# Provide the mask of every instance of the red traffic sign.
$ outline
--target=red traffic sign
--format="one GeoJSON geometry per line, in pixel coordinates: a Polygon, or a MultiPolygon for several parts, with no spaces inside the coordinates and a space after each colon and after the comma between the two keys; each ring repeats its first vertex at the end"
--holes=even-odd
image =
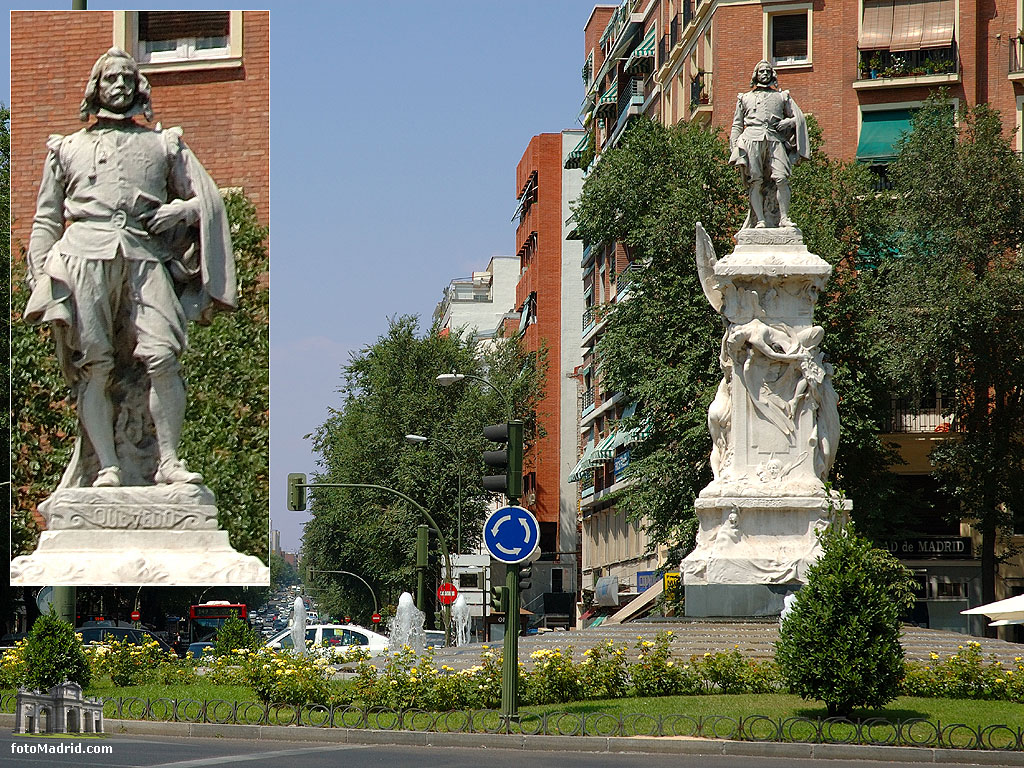
{"type": "Polygon", "coordinates": [[[136,610],[137,611],[132,611],[131,616],[131,620],[134,621],[139,621],[141,617],[141,616],[140,612],[136,610]]]}
{"type": "Polygon", "coordinates": [[[371,618],[372,618],[372,623],[377,624],[381,622],[382,618],[380,614],[378,613],[374,613],[371,618]]]}
{"type": "Polygon", "coordinates": [[[453,584],[445,582],[437,588],[437,595],[439,602],[443,605],[451,605],[456,599],[458,595],[458,590],[453,584]]]}

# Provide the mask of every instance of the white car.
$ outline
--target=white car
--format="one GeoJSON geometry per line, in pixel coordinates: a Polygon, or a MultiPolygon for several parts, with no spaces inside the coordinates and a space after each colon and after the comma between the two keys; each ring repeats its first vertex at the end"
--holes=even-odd
{"type": "MultiPolygon", "coordinates": [[[[388,650],[389,642],[387,637],[367,629],[352,624],[309,624],[306,628],[306,644],[315,648],[321,647],[342,655],[350,648],[361,648],[373,656],[383,656],[388,650]]],[[[267,645],[276,650],[292,648],[291,628],[280,631],[267,641],[267,645]]]]}

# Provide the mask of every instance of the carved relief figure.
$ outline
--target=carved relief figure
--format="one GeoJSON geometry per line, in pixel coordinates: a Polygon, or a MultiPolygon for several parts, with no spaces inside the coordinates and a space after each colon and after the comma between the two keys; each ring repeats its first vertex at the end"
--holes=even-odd
{"type": "Polygon", "coordinates": [[[751,91],[739,94],[730,137],[730,164],[740,167],[750,198],[750,209],[744,228],[789,227],[795,226],[789,217],[789,206],[791,194],[789,180],[793,168],[800,160],[810,158],[810,146],[805,117],[787,91],[779,91],[775,68],[767,60],[756,64],[751,80],[751,91]]]}
{"type": "Polygon", "coordinates": [[[187,320],[208,321],[211,310],[235,308],[236,283],[226,210],[216,185],[183,141],[180,129],[149,128],[135,121],[137,114],[152,119],[150,87],[133,58],[115,47],[98,59],[89,78],[79,116],[89,126],[69,136],[51,136],[28,253],[29,279],[32,292],[24,317],[31,323],[51,323],[61,366],[77,400],[81,434],[60,487],[200,483],[203,477],[187,468],[177,455],[185,408],[185,393],[179,361],[187,345],[187,320]]]}

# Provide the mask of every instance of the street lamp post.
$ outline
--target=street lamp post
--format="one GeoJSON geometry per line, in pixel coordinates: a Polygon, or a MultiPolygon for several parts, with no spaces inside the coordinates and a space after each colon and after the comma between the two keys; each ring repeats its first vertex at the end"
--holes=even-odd
{"type": "Polygon", "coordinates": [[[405,437],[406,442],[412,444],[419,444],[430,442],[443,446],[450,451],[456,463],[457,475],[457,541],[456,554],[462,554],[461,539],[462,495],[462,475],[457,452],[451,445],[439,440],[416,434],[407,434],[405,437]]]}
{"type": "Polygon", "coordinates": [[[497,386],[484,377],[473,374],[466,374],[453,372],[451,373],[438,375],[435,380],[438,385],[443,387],[447,387],[466,379],[478,381],[490,387],[499,397],[505,406],[507,420],[511,420],[513,416],[512,409],[512,402],[497,386]]]}
{"type": "Polygon", "coordinates": [[[321,573],[342,574],[351,576],[356,578],[366,585],[371,594],[374,604],[374,614],[379,614],[379,604],[375,593],[372,587],[367,580],[355,573],[344,570],[326,570],[309,568],[309,572],[310,576],[315,573],[321,573]]]}

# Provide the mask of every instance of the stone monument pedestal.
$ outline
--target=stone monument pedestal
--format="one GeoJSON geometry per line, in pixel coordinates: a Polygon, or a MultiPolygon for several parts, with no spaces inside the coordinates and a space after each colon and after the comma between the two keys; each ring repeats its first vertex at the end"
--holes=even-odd
{"type": "Polygon", "coordinates": [[[737,234],[734,252],[716,260],[710,239],[698,224],[697,268],[706,297],[727,321],[720,357],[723,377],[707,417],[713,444],[710,462],[715,477],[694,502],[699,524],[695,550],[681,562],[686,616],[766,616],[780,613],[785,596],[799,589],[821,551],[816,533],[830,522],[830,514],[845,515],[853,506],[848,502],[830,501],[823,483],[832,465],[839,436],[837,397],[831,383],[832,370],[819,347],[825,331],[813,321],[813,308],[831,273],[831,265],[807,249],[796,227],[744,228],[737,234]]]}
{"type": "Polygon", "coordinates": [[[60,489],[39,506],[49,528],[41,534],[37,549],[31,555],[18,557],[11,561],[11,584],[64,586],[181,585],[268,586],[270,569],[257,558],[237,552],[230,544],[227,531],[219,530],[214,495],[207,487],[196,484],[181,484],[103,488],[82,487],[60,489]]]}

